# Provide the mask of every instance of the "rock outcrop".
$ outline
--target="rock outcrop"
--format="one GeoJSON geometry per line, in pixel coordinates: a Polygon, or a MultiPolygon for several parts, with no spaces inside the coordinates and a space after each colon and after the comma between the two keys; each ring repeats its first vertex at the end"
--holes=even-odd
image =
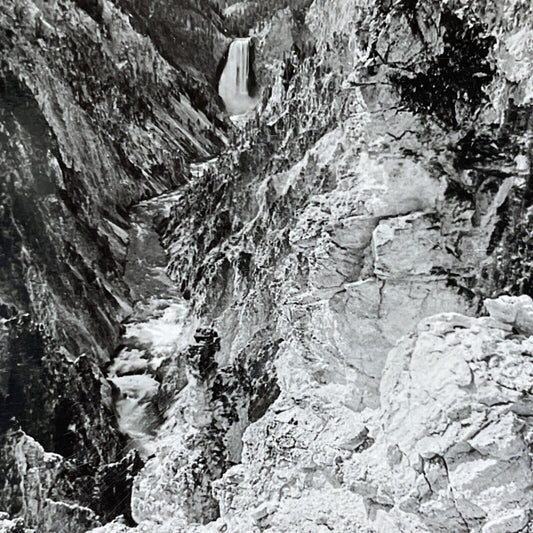
{"type": "MultiPolygon", "coordinates": [[[[33,439],[22,432],[11,430],[2,438],[2,449],[4,453],[2,463],[2,471],[9,474],[3,479],[1,487],[3,498],[11,512],[16,511],[25,519],[20,522],[35,525],[39,524],[39,530],[51,531],[55,530],[72,531],[85,531],[98,524],[99,520],[95,512],[88,508],[54,498],[54,490],[61,474],[65,467],[63,457],[57,454],[45,452],[43,448],[33,439]]],[[[16,531],[16,521],[12,529],[16,531]]],[[[9,523],[1,526],[8,527],[9,523]]]]}
{"type": "MultiPolygon", "coordinates": [[[[517,113],[528,116],[527,97],[515,105],[500,97],[517,89],[499,68],[499,57],[508,53],[502,36],[516,33],[524,15],[510,2],[496,18],[485,4],[481,15],[458,5],[446,7],[427,1],[411,12],[409,6],[373,6],[358,2],[314,2],[305,12],[306,38],[317,50],[309,56],[290,55],[269,71],[275,80],[255,121],[248,121],[233,149],[185,189],[170,212],[164,239],[171,257],[170,270],[196,314],[217,331],[221,343],[209,359],[227,391],[237,363],[262,360],[259,337],[277,341],[264,369],[277,384],[276,395],[267,396],[262,416],[255,423],[250,415],[254,389],[225,394],[224,408],[214,409],[216,423],[198,416],[212,401],[219,383],[211,375],[195,376],[179,396],[176,405],[187,405],[188,417],[171,410],[162,446],[137,479],[132,499],[139,510],[152,501],[138,517],[140,530],[191,530],[205,515],[173,496],[192,471],[202,480],[194,500],[212,512],[214,502],[206,503],[204,480],[210,481],[222,515],[204,530],[353,531],[354,523],[363,528],[462,530],[493,528],[502,508],[487,501],[482,483],[453,497],[454,485],[445,476],[416,498],[404,474],[418,483],[418,464],[394,478],[390,464],[402,464],[402,440],[386,446],[387,401],[424,385],[422,367],[431,373],[433,351],[421,358],[417,384],[401,381],[400,390],[384,390],[400,341],[428,317],[451,317],[474,329],[483,299],[504,289],[494,276],[498,269],[495,252],[505,231],[502,212],[526,193],[528,178],[518,152],[528,160],[526,131],[508,116],[509,105],[521,106],[517,113]],[[183,434],[204,434],[208,425],[210,438],[195,440],[195,454],[182,443],[183,434]],[[381,486],[379,467],[389,473],[381,486]],[[217,477],[234,462],[239,462],[217,481],[217,477]],[[199,449],[203,451],[203,467],[197,460],[199,449]],[[425,25],[423,12],[434,22],[425,25]]],[[[516,501],[509,486],[508,513],[527,517],[528,500],[516,501]]],[[[467,360],[460,364],[457,388],[471,393],[467,360]]],[[[414,450],[422,437],[402,419],[398,424],[414,450]]],[[[420,427],[432,428],[441,415],[429,406],[420,427]]],[[[455,466],[430,457],[441,475],[455,466]]],[[[291,20],[280,12],[271,29],[279,36],[280,20],[291,20]]],[[[524,91],[529,83],[524,76],[518,83],[524,91]]],[[[268,28],[263,28],[262,40],[268,43],[268,28]]],[[[442,397],[444,413],[452,409],[442,397]]],[[[479,336],[496,334],[488,327],[479,336]]]]}
{"type": "Polygon", "coordinates": [[[491,317],[473,318],[454,313],[442,313],[420,321],[416,331],[402,338],[388,354],[381,379],[380,407],[372,412],[356,412],[335,398],[335,390],[330,383],[320,396],[315,391],[314,402],[294,402],[294,392],[282,387],[282,394],[260,421],[249,427],[245,433],[242,463],[228,471],[216,485],[215,492],[221,503],[222,521],[230,531],[431,531],[475,531],[494,532],[521,531],[529,524],[533,502],[530,488],[532,472],[530,454],[532,397],[531,392],[532,333],[518,333],[522,319],[508,315],[501,322],[501,312],[512,305],[522,317],[532,318],[531,299],[522,297],[486,301],[491,317]]]}

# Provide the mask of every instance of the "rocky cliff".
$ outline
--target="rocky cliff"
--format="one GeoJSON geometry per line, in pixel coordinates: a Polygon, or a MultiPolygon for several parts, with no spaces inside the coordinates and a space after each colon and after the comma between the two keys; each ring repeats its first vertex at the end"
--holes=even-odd
{"type": "MultiPolygon", "coordinates": [[[[63,365],[88,365],[111,358],[110,348],[126,342],[112,362],[110,380],[124,395],[121,405],[113,402],[122,432],[135,442],[145,462],[117,450],[122,445],[112,422],[88,440],[102,439],[103,462],[124,461],[129,480],[103,482],[107,488],[130,484],[131,508],[107,511],[88,505],[73,531],[83,531],[93,511],[103,520],[125,515],[93,532],[260,531],[451,531],[516,532],[531,528],[531,344],[533,313],[530,260],[533,16],[529,2],[315,0],[262,7],[253,2],[206,4],[201,24],[187,2],[178,8],[163,7],[152,19],[145,5],[120,5],[140,26],[118,17],[91,18],[70,4],[67,11],[96,26],[99,45],[114,37],[97,31],[122,19],[117,38],[139,41],[126,65],[149,52],[168,76],[125,92],[126,103],[149,100],[148,112],[134,107],[133,116],[104,112],[124,133],[117,152],[116,177],[100,197],[88,186],[110,176],[100,171],[81,176],[60,199],[77,197],[75,219],[96,230],[84,238],[98,251],[99,235],[107,235],[101,257],[114,260],[92,280],[80,280],[81,291],[106,289],[106,298],[87,295],[91,302],[125,310],[106,325],[90,315],[78,318],[83,327],[99,327],[111,339],[90,357],[60,359],[63,365]],[[206,28],[211,43],[238,22],[254,36],[262,103],[230,136],[230,144],[217,157],[186,172],[187,160],[210,156],[219,150],[216,103],[209,90],[189,107],[203,126],[167,122],[184,114],[158,106],[186,105],[189,84],[209,81],[209,68],[200,68],[208,56],[181,55],[172,44],[184,29],[159,31],[173,15],[186,27],[206,28]],[[127,220],[115,218],[134,201],[174,186],[176,192],[140,205],[134,215],[144,229],[134,238],[127,220]],[[145,246],[163,247],[152,261],[138,251],[145,246]],[[182,156],[169,171],[174,145],[182,156]],[[156,282],[142,281],[144,268],[156,282]]],[[[56,299],[71,296],[63,290],[39,315],[44,296],[35,289],[15,304],[31,318],[5,319],[6,339],[36,339],[51,351],[52,341],[74,353],[60,327],[72,324],[72,306],[56,299]]],[[[83,416],[98,420],[111,414],[105,409],[109,385],[78,369],[69,372],[84,377],[85,398],[102,396],[102,403],[77,400],[83,416]]],[[[5,446],[33,446],[45,488],[59,458],[12,428],[5,446]]],[[[56,108],[46,101],[59,92],[25,83],[47,127],[56,108]]],[[[11,505],[6,510],[23,515],[32,526],[52,514],[32,491],[36,511],[11,505]]],[[[21,287],[50,287],[58,277],[30,286],[27,263],[13,263],[4,278],[18,276],[21,287]]],[[[101,155],[115,129],[102,122],[81,138],[102,138],[101,155]]],[[[57,247],[69,241],[46,210],[44,223],[57,247]]],[[[15,62],[6,55],[10,80],[30,80],[22,60],[15,62]]],[[[50,452],[69,453],[43,441],[50,417],[47,411],[42,432],[21,426],[50,452]]],[[[39,39],[16,44],[41,60],[49,53],[39,39]]],[[[92,103],[84,118],[98,117],[97,89],[82,83],[92,103]]],[[[62,176],[68,168],[53,144],[38,152],[57,159],[62,176]]],[[[104,336],[88,330],[82,351],[104,336]]],[[[9,250],[34,250],[9,236],[9,250]]],[[[59,368],[50,383],[61,383],[69,371],[59,368]]],[[[30,354],[10,349],[27,364],[30,354]]],[[[10,42],[26,34],[5,32],[10,42]]],[[[71,485],[62,492],[72,499],[71,485]]],[[[13,477],[7,486],[21,486],[13,477]]]]}
{"type": "Polygon", "coordinates": [[[104,520],[129,511],[129,469],[138,469],[138,459],[124,457],[124,437],[118,432],[112,403],[113,389],[104,376],[104,365],[110,361],[120,339],[122,319],[131,313],[132,295],[123,274],[129,242],[129,206],[141,199],[159,194],[186,181],[189,161],[213,154],[225,143],[220,112],[206,79],[169,64],[154,43],[132,26],[128,12],[109,2],[44,2],[19,1],[3,3],[0,9],[0,139],[2,156],[0,296],[2,352],[0,359],[1,492],[0,507],[13,515],[18,514],[39,531],[58,531],[57,522],[66,521],[65,531],[84,531],[98,523],[97,514],[104,520]]]}

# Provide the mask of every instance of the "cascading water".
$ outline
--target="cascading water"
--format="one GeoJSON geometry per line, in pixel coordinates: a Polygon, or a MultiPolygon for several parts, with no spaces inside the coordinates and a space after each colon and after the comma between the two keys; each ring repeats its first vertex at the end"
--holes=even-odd
{"type": "Polygon", "coordinates": [[[245,113],[255,106],[258,99],[251,95],[249,91],[252,69],[250,53],[251,42],[251,38],[241,38],[233,41],[230,46],[228,53],[227,61],[219,81],[219,93],[225,104],[227,111],[232,115],[239,115],[245,113]]]}

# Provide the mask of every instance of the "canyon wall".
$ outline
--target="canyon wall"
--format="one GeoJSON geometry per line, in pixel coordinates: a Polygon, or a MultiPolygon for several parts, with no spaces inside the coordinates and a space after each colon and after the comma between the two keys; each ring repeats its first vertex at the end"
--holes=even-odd
{"type": "Polygon", "coordinates": [[[41,531],[58,531],[56,523],[65,520],[65,531],[84,531],[103,520],[129,511],[129,469],[138,469],[138,459],[124,454],[125,438],[117,430],[112,402],[113,388],[104,378],[103,368],[112,358],[120,337],[122,319],[131,313],[131,292],[123,277],[128,244],[129,205],[177,186],[187,180],[189,160],[208,157],[224,145],[223,118],[205,78],[171,66],[150,39],[134,29],[127,14],[111,2],[36,2],[19,0],[3,3],[0,9],[0,138],[2,156],[0,296],[2,353],[0,357],[1,477],[0,507],[41,531]],[[191,103],[190,93],[210,104],[191,103]],[[117,484],[109,492],[106,476],[117,484]]]}
{"type": "MultiPolygon", "coordinates": [[[[529,393],[525,384],[507,382],[503,375],[528,375],[528,330],[497,314],[483,319],[486,298],[528,292],[531,274],[523,263],[529,249],[526,232],[530,201],[531,84],[530,9],[526,4],[400,2],[316,1],[299,11],[283,9],[258,28],[259,66],[271,79],[258,114],[247,122],[232,147],[179,194],[168,219],[163,241],[170,255],[169,273],[204,324],[186,355],[188,383],[178,394],[160,435],[160,447],[134,481],[132,509],[140,531],[516,531],[527,526],[530,509],[529,393]]],[[[508,301],[529,318],[530,300],[508,301]]]]}

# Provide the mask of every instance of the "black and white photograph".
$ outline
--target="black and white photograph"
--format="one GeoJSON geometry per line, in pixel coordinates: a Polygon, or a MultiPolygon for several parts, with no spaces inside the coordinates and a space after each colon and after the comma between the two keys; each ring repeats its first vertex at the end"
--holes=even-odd
{"type": "Polygon", "coordinates": [[[0,0],[0,533],[533,533],[533,0],[0,0]]]}

